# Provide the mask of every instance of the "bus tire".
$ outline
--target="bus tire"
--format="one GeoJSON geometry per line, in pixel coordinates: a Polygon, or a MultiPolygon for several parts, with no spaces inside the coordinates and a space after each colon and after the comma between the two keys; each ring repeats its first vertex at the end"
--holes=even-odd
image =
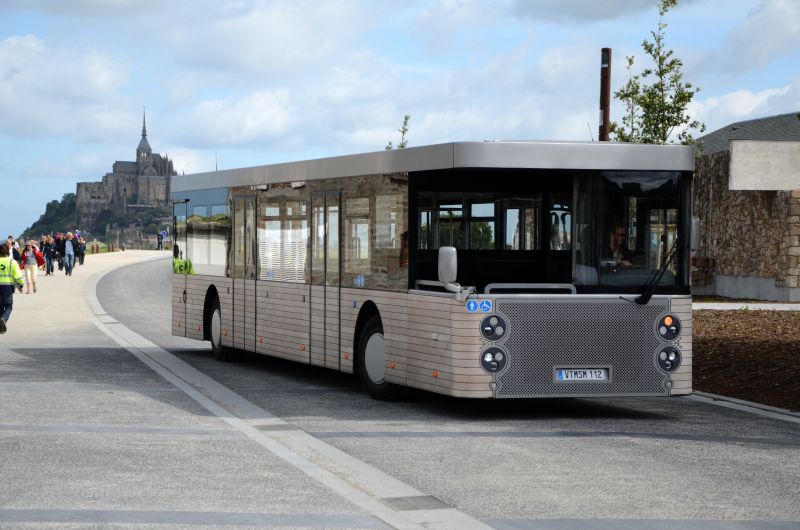
{"type": "Polygon", "coordinates": [[[357,370],[362,385],[369,395],[376,400],[389,401],[396,399],[399,395],[400,388],[396,385],[385,381],[384,374],[386,359],[382,322],[378,315],[373,315],[368,319],[361,332],[358,343],[357,370]]]}
{"type": "Polygon", "coordinates": [[[219,361],[227,362],[235,360],[235,351],[228,347],[222,345],[222,340],[221,312],[219,299],[215,298],[210,311],[208,319],[209,331],[209,336],[212,352],[219,361]]]}

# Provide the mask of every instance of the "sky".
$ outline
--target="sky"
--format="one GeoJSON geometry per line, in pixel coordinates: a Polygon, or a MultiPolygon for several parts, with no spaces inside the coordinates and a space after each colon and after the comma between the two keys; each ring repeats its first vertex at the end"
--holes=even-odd
{"type": "MultiPolygon", "coordinates": [[[[2,185],[6,196],[0,233],[18,235],[39,218],[48,202],[76,190],[76,182],[99,181],[116,160],[135,160],[145,107],[148,139],[153,151],[172,158],[177,173],[192,173],[382,150],[389,140],[397,144],[404,114],[410,115],[409,147],[455,141],[510,140],[597,140],[600,48],[612,47],[612,92],[627,82],[626,56],[635,57],[634,73],[649,64],[640,44],[658,24],[657,0],[290,0],[0,0],[0,141],[3,147],[2,185]]],[[[682,60],[684,79],[701,88],[688,111],[711,131],[740,120],[800,111],[800,0],[683,0],[664,17],[666,44],[682,60]]],[[[621,119],[622,104],[612,99],[612,121],[621,119]]]]}

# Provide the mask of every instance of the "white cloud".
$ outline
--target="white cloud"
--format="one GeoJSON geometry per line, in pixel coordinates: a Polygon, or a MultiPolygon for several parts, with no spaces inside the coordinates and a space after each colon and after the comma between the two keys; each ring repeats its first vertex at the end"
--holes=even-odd
{"type": "Polygon", "coordinates": [[[776,58],[786,54],[800,52],[800,3],[796,0],[764,0],[747,18],[742,26],[730,34],[720,53],[716,55],[721,67],[729,72],[739,72],[743,70],[759,69],[765,67],[776,58]]]}
{"type": "Polygon", "coordinates": [[[113,111],[116,95],[128,77],[118,61],[96,50],[78,51],[61,48],[30,34],[10,37],[0,42],[0,108],[4,108],[4,116],[0,123],[0,132],[37,136],[68,136],[73,138],[98,140],[111,132],[119,132],[119,112],[113,111]]]}
{"type": "Polygon", "coordinates": [[[294,111],[288,90],[284,89],[258,91],[241,98],[234,97],[201,102],[194,109],[189,122],[182,125],[199,144],[214,147],[253,145],[262,142],[273,140],[286,131],[292,122],[294,111]]]}
{"type": "Polygon", "coordinates": [[[644,11],[655,9],[657,3],[653,0],[609,0],[597,1],[575,0],[516,0],[513,4],[513,11],[524,16],[536,19],[549,20],[560,22],[579,21],[595,21],[613,19],[620,17],[638,14],[644,11]]]}
{"type": "Polygon", "coordinates": [[[800,109],[800,76],[794,78],[790,84],[782,87],[772,88],[754,92],[749,90],[741,89],[729,92],[720,96],[696,100],[690,104],[688,111],[695,118],[706,123],[708,133],[731,123],[740,121],[796,111],[800,109]]]}

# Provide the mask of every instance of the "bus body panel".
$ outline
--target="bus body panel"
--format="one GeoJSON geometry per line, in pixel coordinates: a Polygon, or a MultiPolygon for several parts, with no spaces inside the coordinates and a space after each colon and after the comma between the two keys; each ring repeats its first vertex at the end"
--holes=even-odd
{"type": "Polygon", "coordinates": [[[356,356],[355,329],[359,313],[368,301],[378,307],[386,341],[386,381],[455,397],[482,398],[585,397],[681,395],[691,393],[692,327],[690,297],[655,296],[648,305],[641,306],[616,297],[596,296],[473,295],[472,299],[492,301],[489,312],[467,310],[466,303],[446,294],[415,291],[404,293],[348,288],[341,289],[341,343],[335,366],[308,348],[314,333],[314,323],[309,320],[313,298],[311,285],[257,280],[242,281],[240,288],[246,290],[242,307],[233,307],[236,284],[229,279],[202,275],[188,275],[185,304],[180,293],[173,292],[173,330],[186,330],[187,337],[202,340],[206,294],[213,285],[220,297],[223,344],[306,364],[318,364],[352,374],[356,356]],[[610,382],[557,383],[552,376],[556,367],[609,367],[610,382]],[[677,347],[682,355],[681,367],[671,375],[659,370],[654,358],[665,344],[677,347]],[[482,369],[479,357],[488,347],[501,347],[508,357],[508,366],[495,375],[482,369]],[[507,320],[508,333],[499,341],[489,341],[480,334],[481,321],[490,315],[499,315],[507,320]],[[657,321],[668,313],[679,318],[682,332],[674,342],[661,339],[656,332],[657,321]],[[253,328],[245,326],[252,316],[253,328]]]}
{"type": "Polygon", "coordinates": [[[310,329],[309,325],[310,311],[310,286],[303,284],[258,280],[257,285],[257,297],[255,343],[255,352],[307,364],[310,364],[310,329]]]}
{"type": "Polygon", "coordinates": [[[672,395],[687,395],[692,393],[692,342],[693,332],[692,309],[692,301],[691,297],[675,297],[670,299],[671,308],[671,312],[680,319],[682,330],[680,336],[672,343],[681,351],[682,357],[681,365],[672,376],[674,385],[672,389],[672,395]]]}

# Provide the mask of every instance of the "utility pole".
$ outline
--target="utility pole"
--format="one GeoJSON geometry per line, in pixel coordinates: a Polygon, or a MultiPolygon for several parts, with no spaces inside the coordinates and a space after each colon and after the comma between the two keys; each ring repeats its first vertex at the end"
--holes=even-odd
{"type": "Polygon", "coordinates": [[[598,137],[599,141],[609,141],[610,115],[610,88],[611,66],[611,48],[601,48],[601,55],[600,86],[600,96],[599,133],[598,137]]]}

